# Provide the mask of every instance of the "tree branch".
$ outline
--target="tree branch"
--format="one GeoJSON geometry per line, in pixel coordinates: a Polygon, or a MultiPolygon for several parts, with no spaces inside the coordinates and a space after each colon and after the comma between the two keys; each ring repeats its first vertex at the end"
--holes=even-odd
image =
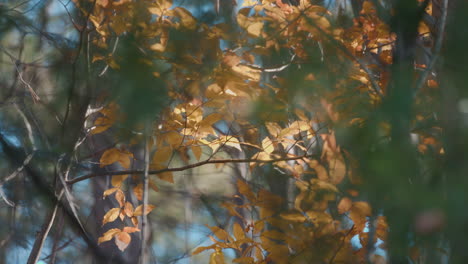
{"type": "MultiPolygon", "coordinates": [[[[209,164],[217,164],[240,163],[248,163],[252,162],[259,163],[273,163],[281,161],[297,160],[312,157],[315,155],[304,155],[302,156],[290,157],[275,159],[268,160],[248,159],[216,159],[212,160],[210,159],[192,164],[184,166],[171,168],[167,168],[158,170],[149,170],[147,175],[155,175],[160,174],[166,172],[172,172],[183,171],[194,168],[209,164]]],[[[96,177],[102,176],[134,174],[142,174],[145,172],[142,170],[125,170],[121,171],[112,171],[100,173],[92,173],[67,181],[68,184],[73,184],[89,179],[96,177]]]]}

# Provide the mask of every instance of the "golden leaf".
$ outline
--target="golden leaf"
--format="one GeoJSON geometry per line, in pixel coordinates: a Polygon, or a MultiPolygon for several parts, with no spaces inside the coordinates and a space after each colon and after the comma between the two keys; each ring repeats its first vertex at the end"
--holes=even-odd
{"type": "Polygon", "coordinates": [[[236,222],[237,223],[234,223],[233,227],[233,231],[234,237],[237,239],[235,240],[240,240],[245,238],[245,234],[243,228],[236,222]]]}
{"type": "MultiPolygon", "coordinates": [[[[136,207],[133,213],[134,216],[141,216],[143,213],[143,205],[140,205],[136,207]]],[[[146,215],[148,215],[156,206],[148,204],[146,207],[145,214],[146,215]]]]}
{"type": "Polygon", "coordinates": [[[118,175],[112,176],[111,184],[116,187],[121,187],[124,180],[125,181],[127,179],[129,175],[127,174],[125,175],[118,175]]]}
{"type": "Polygon", "coordinates": [[[262,143],[262,147],[265,153],[270,154],[274,151],[274,147],[273,143],[270,139],[269,137],[265,137],[267,138],[263,139],[262,143]]]}
{"type": "Polygon", "coordinates": [[[259,37],[262,31],[264,23],[260,21],[261,22],[256,22],[252,23],[247,27],[247,31],[251,36],[255,37],[259,37]]]}
{"type": "Polygon", "coordinates": [[[120,189],[118,188],[111,188],[109,189],[105,191],[104,190],[103,196],[104,198],[109,195],[110,195],[120,189]]]}
{"type": "Polygon", "coordinates": [[[200,127],[209,126],[211,126],[223,118],[223,116],[219,113],[212,113],[204,118],[199,124],[200,127]]]}
{"type": "Polygon", "coordinates": [[[238,179],[237,182],[237,186],[239,193],[243,195],[252,202],[253,202],[256,200],[255,196],[250,187],[247,183],[242,180],[238,179]]]}
{"type": "Polygon", "coordinates": [[[133,154],[127,151],[120,150],[116,148],[111,148],[113,149],[109,149],[104,152],[100,159],[100,167],[102,167],[113,164],[113,163],[118,162],[123,168],[127,169],[130,167],[131,159],[133,158],[133,154]]]}
{"type": "Polygon", "coordinates": [[[216,252],[212,253],[210,257],[209,264],[225,264],[224,257],[224,255],[222,251],[217,248],[216,252]]]}
{"type": "Polygon", "coordinates": [[[153,159],[153,163],[160,164],[162,164],[168,161],[172,154],[172,147],[168,146],[164,146],[159,148],[158,148],[154,154],[153,159]]]}
{"type": "Polygon", "coordinates": [[[225,241],[229,239],[229,235],[225,230],[220,228],[216,226],[212,226],[214,227],[209,227],[216,237],[220,239],[225,241]]]}
{"type": "Polygon", "coordinates": [[[277,137],[280,133],[282,129],[277,123],[271,122],[266,122],[265,125],[268,131],[273,137],[277,137]]]}
{"type": "Polygon", "coordinates": [[[116,228],[113,228],[104,233],[103,236],[99,237],[98,240],[98,244],[111,240],[114,236],[116,234],[120,232],[121,232],[121,230],[116,228]]]}
{"type": "Polygon", "coordinates": [[[280,217],[281,216],[284,220],[285,219],[289,221],[298,222],[305,222],[307,219],[304,215],[298,212],[293,212],[295,213],[281,213],[280,217]]]}
{"type": "Polygon", "coordinates": [[[124,251],[128,246],[131,240],[131,236],[127,233],[125,232],[121,232],[115,235],[115,243],[119,249],[119,250],[124,251]]]}
{"type": "Polygon", "coordinates": [[[191,145],[192,153],[193,153],[196,160],[199,161],[201,157],[202,153],[202,149],[201,147],[197,145],[193,145],[192,147],[191,145]]]}
{"type": "Polygon", "coordinates": [[[112,208],[105,214],[103,218],[103,222],[102,225],[106,224],[106,223],[115,221],[119,215],[120,213],[121,208],[112,208]]]}

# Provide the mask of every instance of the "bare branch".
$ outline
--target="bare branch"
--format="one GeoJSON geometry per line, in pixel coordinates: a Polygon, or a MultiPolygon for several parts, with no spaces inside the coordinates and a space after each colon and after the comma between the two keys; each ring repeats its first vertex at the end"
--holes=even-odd
{"type": "MultiPolygon", "coordinates": [[[[249,159],[210,159],[196,163],[184,166],[179,167],[162,169],[158,170],[149,170],[147,175],[155,175],[160,174],[166,172],[172,172],[183,171],[194,168],[209,164],[214,164],[245,163],[273,163],[281,161],[297,160],[301,159],[308,158],[315,156],[316,155],[302,155],[304,156],[289,157],[274,159],[267,160],[249,159]]],[[[96,177],[103,176],[108,176],[132,174],[142,174],[145,172],[142,170],[125,170],[121,171],[113,171],[105,172],[93,173],[86,175],[67,181],[68,184],[73,184],[89,179],[96,177]]]]}

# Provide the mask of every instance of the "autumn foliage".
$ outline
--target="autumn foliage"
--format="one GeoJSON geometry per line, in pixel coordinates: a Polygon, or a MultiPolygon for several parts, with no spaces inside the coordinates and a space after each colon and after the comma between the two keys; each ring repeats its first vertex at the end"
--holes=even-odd
{"type": "Polygon", "coordinates": [[[441,111],[439,96],[439,76],[427,52],[439,53],[443,32],[438,24],[445,11],[440,1],[414,1],[389,8],[390,1],[354,1],[353,10],[336,2],[334,9],[319,1],[246,0],[242,1],[217,1],[202,4],[217,11],[215,18],[209,19],[190,4],[168,0],[145,1],[73,0],[73,4],[88,26],[74,25],[87,38],[81,43],[86,50],[88,74],[112,84],[93,91],[95,111],[83,118],[87,138],[97,138],[106,135],[116,143],[97,151],[98,171],[67,179],[68,186],[99,177],[109,177],[109,182],[101,197],[115,206],[106,210],[102,219],[95,220],[105,229],[96,240],[100,246],[112,243],[124,252],[137,237],[144,240],[148,214],[162,214],[157,201],[150,201],[150,192],[158,192],[163,183],[177,184],[174,173],[212,164],[220,170],[236,164],[245,164],[247,168],[241,177],[231,178],[236,194],[219,203],[230,221],[224,226],[208,226],[210,244],[193,249],[190,255],[209,254],[209,264],[232,263],[393,263],[390,256],[409,257],[415,264],[421,257],[420,249],[427,245],[423,238],[430,237],[444,228],[446,217],[441,205],[428,211],[426,202],[434,182],[423,174],[434,164],[445,158],[446,149],[441,141],[442,125],[434,112],[441,111]],[[397,26],[405,16],[415,16],[415,25],[397,26]],[[408,243],[408,233],[418,237],[408,243]],[[230,16],[222,13],[230,7],[230,16]]]}

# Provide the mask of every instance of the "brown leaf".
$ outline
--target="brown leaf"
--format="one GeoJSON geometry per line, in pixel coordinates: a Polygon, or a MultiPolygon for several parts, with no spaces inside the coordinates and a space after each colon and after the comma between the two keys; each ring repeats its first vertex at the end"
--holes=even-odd
{"type": "Polygon", "coordinates": [[[157,174],[158,178],[159,178],[164,181],[171,183],[174,183],[173,175],[172,172],[165,172],[157,174]]]}
{"type": "Polygon", "coordinates": [[[252,202],[253,202],[256,200],[255,196],[250,187],[247,183],[242,180],[238,179],[237,182],[237,186],[239,193],[243,195],[249,200],[252,202]]]}
{"type": "Polygon", "coordinates": [[[343,197],[340,201],[338,205],[338,212],[341,214],[343,214],[347,212],[351,209],[352,205],[352,201],[351,199],[347,197],[343,197]]]}
{"type": "Polygon", "coordinates": [[[107,212],[104,216],[102,225],[106,224],[106,223],[115,221],[119,215],[121,209],[119,208],[113,208],[107,212]]]}

